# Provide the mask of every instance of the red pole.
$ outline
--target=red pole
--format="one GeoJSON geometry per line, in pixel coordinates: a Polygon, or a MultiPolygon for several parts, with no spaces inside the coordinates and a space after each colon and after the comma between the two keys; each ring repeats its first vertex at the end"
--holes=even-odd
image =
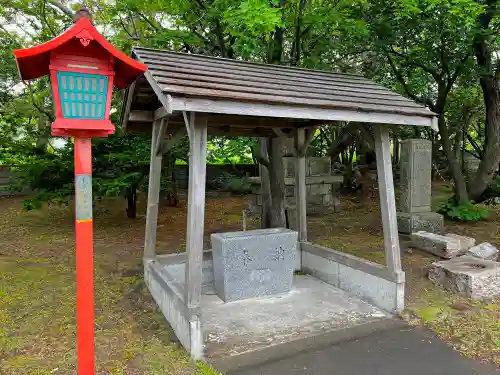
{"type": "Polygon", "coordinates": [[[94,375],[94,311],[93,278],[93,235],[92,212],[92,170],[91,147],[91,138],[74,137],[75,188],[75,212],[76,252],[77,298],[77,341],[78,375],[94,375]]]}

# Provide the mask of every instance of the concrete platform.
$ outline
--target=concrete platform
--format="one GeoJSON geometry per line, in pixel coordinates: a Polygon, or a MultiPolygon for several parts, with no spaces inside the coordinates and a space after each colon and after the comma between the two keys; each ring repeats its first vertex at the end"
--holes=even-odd
{"type": "Polygon", "coordinates": [[[480,363],[462,356],[437,338],[430,332],[422,329],[409,327],[401,323],[391,328],[377,332],[359,339],[344,341],[328,347],[303,353],[273,362],[228,373],[227,375],[287,375],[298,374],[321,375],[391,375],[395,374],[416,375],[494,375],[499,373],[493,366],[480,363]]]}
{"type": "MultiPolygon", "coordinates": [[[[375,330],[393,322],[392,315],[310,275],[299,275],[294,278],[291,292],[277,295],[253,298],[230,302],[225,302],[216,295],[211,277],[205,278],[202,294],[201,313],[202,330],[206,360],[218,368],[226,372],[243,366],[254,365],[273,359],[277,359],[295,352],[330,344],[336,341],[375,330]]],[[[173,276],[181,289],[183,288],[184,264],[167,265],[169,274],[173,276]]]]}

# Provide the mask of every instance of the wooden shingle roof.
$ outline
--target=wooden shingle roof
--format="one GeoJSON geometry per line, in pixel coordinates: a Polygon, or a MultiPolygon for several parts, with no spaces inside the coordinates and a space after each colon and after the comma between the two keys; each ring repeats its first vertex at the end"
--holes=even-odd
{"type": "Polygon", "coordinates": [[[435,115],[426,108],[359,75],[330,72],[274,65],[261,64],[221,58],[136,47],[133,51],[133,57],[148,66],[147,78],[138,82],[134,98],[131,103],[132,109],[139,110],[145,109],[152,110],[161,103],[152,104],[151,96],[161,93],[173,100],[172,110],[181,111],[192,111],[216,114],[273,117],[317,121],[350,121],[431,126],[435,115]]]}

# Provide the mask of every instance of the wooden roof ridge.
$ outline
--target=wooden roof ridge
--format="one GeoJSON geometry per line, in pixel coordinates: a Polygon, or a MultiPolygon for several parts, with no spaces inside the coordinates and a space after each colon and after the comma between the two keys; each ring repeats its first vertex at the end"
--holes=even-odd
{"type": "Polygon", "coordinates": [[[145,47],[144,47],[138,45],[133,48],[133,52],[140,50],[144,50],[180,56],[192,56],[198,58],[215,61],[219,61],[234,62],[242,64],[251,65],[258,67],[273,68],[281,68],[285,70],[291,70],[315,73],[323,73],[356,78],[360,78],[369,82],[373,82],[362,75],[357,73],[340,72],[334,71],[315,69],[293,66],[278,64],[271,64],[253,61],[238,59],[234,59],[223,57],[205,55],[201,54],[189,53],[145,47]]]}
{"type": "Polygon", "coordinates": [[[148,48],[137,46],[132,51],[132,56],[148,67],[144,77],[138,80],[133,88],[127,92],[125,111],[125,125],[129,111],[155,111],[161,107],[170,114],[178,115],[182,112],[201,112],[223,121],[218,115],[234,116],[226,122],[239,121],[235,116],[247,116],[249,121],[254,123],[259,117],[260,128],[273,128],[271,119],[276,118],[292,127],[304,126],[303,121],[312,121],[316,123],[338,121],[352,121],[385,124],[427,126],[436,128],[436,115],[426,107],[358,74],[346,73],[269,64],[195,54],[148,48]]]}

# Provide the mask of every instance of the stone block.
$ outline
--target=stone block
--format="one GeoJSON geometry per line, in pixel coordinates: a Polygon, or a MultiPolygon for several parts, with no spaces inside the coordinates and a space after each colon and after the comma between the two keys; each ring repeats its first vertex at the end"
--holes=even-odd
{"type": "Polygon", "coordinates": [[[444,224],[444,219],[442,215],[437,213],[432,212],[422,213],[414,213],[398,212],[397,217],[398,229],[400,233],[409,234],[414,233],[419,231],[423,231],[435,233],[442,233],[444,224]]]}
{"type": "Polygon", "coordinates": [[[486,242],[479,244],[471,248],[467,251],[466,255],[482,259],[490,260],[494,261],[498,259],[499,250],[493,245],[487,242],[486,242]]]}
{"type": "Polygon", "coordinates": [[[444,236],[458,240],[460,249],[459,251],[461,255],[465,254],[470,248],[474,246],[476,241],[474,238],[455,234],[449,233],[448,233],[444,236]]]}
{"type": "Polygon", "coordinates": [[[307,204],[310,205],[323,205],[323,195],[308,195],[307,198],[307,204]]]}
{"type": "Polygon", "coordinates": [[[314,176],[331,175],[331,163],[329,157],[307,157],[308,169],[308,173],[306,172],[308,176],[314,176]]]}
{"type": "Polygon", "coordinates": [[[463,295],[476,300],[500,296],[500,263],[468,256],[463,256],[451,260],[436,262],[431,265],[429,272],[429,278],[432,282],[449,290],[463,295]]]}
{"type": "Polygon", "coordinates": [[[400,190],[401,194],[400,203],[400,211],[408,213],[431,212],[431,175],[432,145],[429,140],[419,139],[409,139],[401,142],[400,181],[400,190]]]}
{"type": "Polygon", "coordinates": [[[437,234],[422,231],[418,231],[420,232],[412,233],[410,236],[413,247],[423,250],[438,256],[446,259],[450,259],[460,255],[460,242],[458,239],[452,238],[437,234]]]}
{"type": "Polygon", "coordinates": [[[313,195],[331,194],[332,192],[332,185],[330,184],[312,184],[311,187],[310,193],[313,195]]]}
{"type": "Polygon", "coordinates": [[[215,287],[217,294],[223,301],[228,302],[248,298],[288,292],[291,288],[297,256],[297,232],[282,228],[267,229],[242,232],[218,233],[211,235],[214,270],[215,287]]]}

